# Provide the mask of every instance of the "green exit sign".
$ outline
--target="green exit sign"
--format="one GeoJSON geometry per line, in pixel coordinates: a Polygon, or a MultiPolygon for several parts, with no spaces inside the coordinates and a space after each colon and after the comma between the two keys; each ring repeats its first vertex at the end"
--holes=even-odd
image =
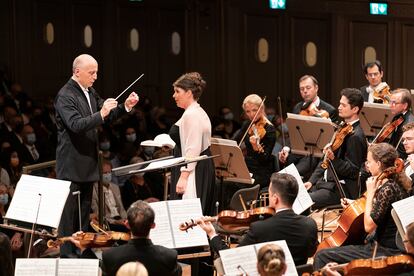
{"type": "Polygon", "coordinates": [[[286,9],[286,1],[288,0],[269,0],[269,5],[271,9],[286,9]]]}
{"type": "Polygon", "coordinates": [[[388,4],[386,3],[370,3],[370,14],[373,15],[387,15],[388,11],[388,4]]]}

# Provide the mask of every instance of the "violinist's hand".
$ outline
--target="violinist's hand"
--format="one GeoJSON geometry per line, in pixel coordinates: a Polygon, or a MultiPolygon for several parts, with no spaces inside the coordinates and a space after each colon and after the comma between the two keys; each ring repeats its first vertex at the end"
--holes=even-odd
{"type": "Polygon", "coordinates": [[[323,275],[332,276],[341,276],[341,274],[337,271],[335,269],[338,265],[337,263],[333,262],[326,264],[324,268],[322,269],[323,271],[323,275]]]}
{"type": "Polygon", "coordinates": [[[284,164],[284,162],[285,164],[289,155],[289,152],[284,150],[283,148],[278,154],[279,160],[280,162],[284,164]]]}
{"type": "Polygon", "coordinates": [[[407,161],[409,161],[410,166],[413,171],[414,169],[414,154],[410,154],[409,156],[408,154],[407,161]]]}
{"type": "Polygon", "coordinates": [[[366,182],[367,194],[369,195],[373,195],[375,193],[376,187],[376,177],[372,176],[370,177],[366,180],[366,182]]]}
{"type": "Polygon", "coordinates": [[[253,148],[253,150],[257,152],[258,151],[259,151],[258,143],[259,139],[259,137],[258,139],[255,135],[251,135],[249,138],[249,141],[253,148]]]}
{"type": "Polygon", "coordinates": [[[187,183],[190,172],[184,171],[182,171],[180,175],[179,179],[176,186],[176,193],[179,194],[184,194],[186,190],[187,183]]]}
{"type": "Polygon", "coordinates": [[[354,200],[353,200],[346,198],[342,198],[341,201],[341,205],[344,209],[348,207],[354,200]]]}
{"type": "Polygon", "coordinates": [[[200,221],[199,226],[204,230],[210,239],[214,237],[216,234],[216,232],[211,222],[209,221],[204,221],[209,218],[211,217],[205,216],[200,219],[200,221]]]}
{"type": "Polygon", "coordinates": [[[101,109],[100,112],[102,119],[105,119],[109,114],[112,109],[116,108],[118,103],[117,102],[114,98],[109,98],[105,100],[101,109]]]}
{"type": "Polygon", "coordinates": [[[77,238],[83,235],[84,234],[83,231],[79,231],[75,233],[70,237],[69,236],[69,241],[73,243],[76,247],[80,249],[82,253],[86,248],[86,247],[81,244],[79,239],[77,238]]]}
{"type": "Polygon", "coordinates": [[[334,155],[333,150],[332,152],[331,148],[326,148],[328,149],[324,149],[325,156],[330,160],[333,160],[335,158],[334,155]]]}
{"type": "Polygon", "coordinates": [[[11,247],[12,251],[16,251],[20,249],[22,247],[23,243],[22,237],[22,233],[18,232],[16,232],[11,239],[10,244],[11,242],[11,247]]]}
{"type": "Polygon", "coordinates": [[[309,190],[312,186],[313,184],[310,182],[305,182],[304,185],[307,190],[309,190]]]}
{"type": "Polygon", "coordinates": [[[128,112],[131,111],[134,106],[138,103],[139,99],[138,95],[134,92],[132,92],[127,99],[126,99],[124,104],[126,109],[128,112]]]}

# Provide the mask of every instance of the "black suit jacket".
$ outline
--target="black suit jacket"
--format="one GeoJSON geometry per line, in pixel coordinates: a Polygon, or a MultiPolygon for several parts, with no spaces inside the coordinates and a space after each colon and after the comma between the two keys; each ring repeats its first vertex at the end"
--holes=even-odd
{"type": "Polygon", "coordinates": [[[400,157],[405,160],[407,157],[403,144],[400,140],[403,133],[403,126],[410,122],[414,122],[414,116],[411,112],[409,109],[404,115],[400,114],[397,115],[393,117],[392,121],[394,121],[398,119],[401,115],[404,119],[403,123],[398,126],[391,135],[389,142],[389,143],[395,147],[396,147],[399,142],[399,144],[397,150],[400,157]]]}
{"type": "MultiPolygon", "coordinates": [[[[353,125],[353,133],[348,135],[343,142],[341,146],[335,153],[335,158],[332,163],[337,174],[340,180],[345,180],[345,188],[348,197],[354,199],[359,197],[358,177],[361,166],[365,162],[367,153],[367,144],[365,136],[358,120],[353,125]]],[[[328,170],[327,181],[322,181],[325,170],[321,166],[320,162],[309,180],[314,185],[318,182],[317,188],[335,189],[336,185],[334,179],[330,170],[328,170]]]]}
{"type": "Polygon", "coordinates": [[[177,251],[158,245],[154,245],[150,239],[142,238],[135,238],[137,239],[132,239],[126,244],[120,246],[111,248],[103,252],[102,261],[102,267],[103,275],[110,275],[108,276],[116,275],[117,270],[125,263],[133,261],[138,261],[142,263],[147,270],[149,275],[157,276],[160,275],[166,276],[171,275],[181,275],[182,271],[180,266],[177,261],[177,251]]]}
{"type": "MultiPolygon", "coordinates": [[[[102,106],[104,101],[95,91],[92,87],[89,88],[92,113],[85,95],[78,83],[71,78],[60,90],[55,98],[56,120],[58,131],[58,143],[56,151],[56,171],[58,179],[74,181],[75,182],[93,182],[99,180],[98,165],[98,137],[96,127],[104,123],[99,111],[102,106]]],[[[107,119],[110,120],[126,112],[123,104],[119,104],[117,108],[113,109],[107,119]]]]}
{"type": "MultiPolygon", "coordinates": [[[[317,226],[314,220],[305,216],[295,214],[293,210],[289,209],[277,213],[272,217],[265,220],[252,223],[249,230],[240,242],[239,246],[242,246],[271,241],[280,240],[286,240],[287,244],[295,262],[295,265],[306,264],[308,257],[312,257],[315,252],[318,244],[317,237],[317,226]]],[[[210,242],[212,249],[217,252],[220,250],[228,248],[219,236],[215,236],[210,242]]]]}
{"type": "MultiPolygon", "coordinates": [[[[319,98],[320,100],[320,102],[318,106],[316,107],[319,109],[326,110],[329,114],[331,121],[335,123],[339,121],[338,112],[336,108],[335,108],[330,104],[326,102],[319,98]]],[[[303,101],[302,101],[297,104],[294,107],[292,111],[294,114],[298,114],[300,113],[301,109],[305,102],[303,101]]]]}
{"type": "Polygon", "coordinates": [[[364,86],[360,88],[361,93],[365,102],[368,102],[369,100],[369,93],[367,91],[367,87],[369,86],[364,86]]]}

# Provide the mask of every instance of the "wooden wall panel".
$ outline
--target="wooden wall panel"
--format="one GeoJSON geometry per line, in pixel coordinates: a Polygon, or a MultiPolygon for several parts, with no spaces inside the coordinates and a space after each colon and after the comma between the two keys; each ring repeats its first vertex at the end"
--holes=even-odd
{"type": "Polygon", "coordinates": [[[414,40],[414,24],[404,24],[402,27],[402,44],[401,59],[401,63],[399,67],[401,68],[401,76],[402,78],[401,87],[405,87],[410,89],[414,89],[414,54],[413,50],[414,40]]]}

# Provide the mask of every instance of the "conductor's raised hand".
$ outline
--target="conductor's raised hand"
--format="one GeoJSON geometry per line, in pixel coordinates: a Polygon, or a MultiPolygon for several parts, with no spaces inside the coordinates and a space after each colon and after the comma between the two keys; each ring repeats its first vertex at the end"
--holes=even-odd
{"type": "Polygon", "coordinates": [[[129,111],[138,103],[139,99],[138,95],[134,92],[132,92],[125,101],[125,107],[127,111],[129,111]]]}
{"type": "Polygon", "coordinates": [[[116,108],[118,103],[115,99],[111,98],[107,98],[109,99],[106,99],[100,111],[100,112],[102,119],[105,119],[109,114],[112,109],[116,108]]]}

